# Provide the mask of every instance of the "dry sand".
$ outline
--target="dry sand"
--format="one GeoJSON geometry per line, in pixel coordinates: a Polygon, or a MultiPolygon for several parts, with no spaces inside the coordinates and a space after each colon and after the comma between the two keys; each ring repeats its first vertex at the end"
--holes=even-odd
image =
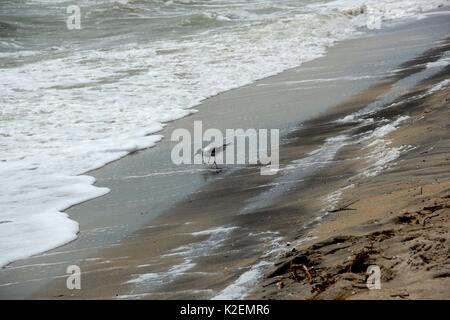
{"type": "MultiPolygon", "coordinates": [[[[450,299],[450,135],[450,87],[422,99],[414,100],[398,105],[387,113],[409,114],[410,118],[406,124],[388,136],[393,146],[409,145],[415,148],[401,156],[391,168],[374,177],[356,178],[351,181],[355,186],[344,191],[342,198],[330,211],[330,215],[309,233],[315,239],[293,249],[281,259],[252,297],[268,299],[450,299]],[[369,290],[366,285],[367,269],[372,264],[381,268],[381,289],[369,290]]],[[[403,97],[403,99],[420,94],[429,86],[449,78],[450,69],[448,66],[442,73],[421,83],[403,97]]],[[[345,157],[363,156],[361,150],[346,151],[345,157]]],[[[335,171],[343,170],[342,166],[336,166],[335,171]]],[[[357,163],[345,171],[354,169],[357,163]]]]}

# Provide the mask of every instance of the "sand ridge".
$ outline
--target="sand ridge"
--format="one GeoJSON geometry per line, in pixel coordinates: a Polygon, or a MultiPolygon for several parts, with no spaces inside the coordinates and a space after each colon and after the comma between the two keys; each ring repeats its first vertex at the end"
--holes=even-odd
{"type": "MultiPolygon", "coordinates": [[[[416,101],[406,102],[404,107],[411,117],[407,123],[389,135],[393,145],[409,145],[414,147],[411,151],[404,153],[394,166],[377,176],[353,180],[357,187],[346,190],[330,215],[310,232],[315,239],[286,253],[284,258],[280,260],[259,289],[264,292],[252,297],[279,299],[450,299],[450,262],[449,258],[450,238],[450,134],[449,110],[450,92],[448,88],[416,101]],[[367,269],[372,264],[381,268],[381,290],[367,290],[367,269]]],[[[407,96],[413,96],[448,78],[450,71],[448,67],[440,73],[416,86],[407,96]]]]}

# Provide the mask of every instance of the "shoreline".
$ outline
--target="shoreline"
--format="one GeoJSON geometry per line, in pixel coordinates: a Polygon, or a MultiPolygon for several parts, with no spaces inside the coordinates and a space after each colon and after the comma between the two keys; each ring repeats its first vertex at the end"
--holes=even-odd
{"type": "MultiPolygon", "coordinates": [[[[258,196],[268,183],[271,183],[271,179],[265,180],[255,175],[251,168],[236,175],[226,175],[217,179],[199,174],[205,181],[197,182],[196,187],[189,191],[170,207],[169,212],[162,207],[163,215],[155,215],[150,219],[140,212],[141,220],[135,224],[135,230],[126,231],[117,239],[112,235],[113,241],[109,241],[110,245],[106,243],[99,243],[97,252],[83,253],[79,256],[67,254],[64,250],[70,251],[70,246],[63,249],[59,248],[42,255],[36,259],[32,258],[26,260],[48,260],[49,255],[55,257],[61,254],[66,258],[83,260],[83,272],[86,272],[87,281],[91,284],[80,295],[76,294],[72,297],[94,298],[122,297],[132,296],[146,298],[211,297],[210,288],[214,288],[218,292],[227,287],[226,283],[233,284],[243,272],[230,273],[220,281],[202,278],[200,282],[206,289],[199,289],[197,295],[193,292],[189,293],[174,294],[169,291],[184,292],[179,288],[186,287],[192,282],[198,282],[200,278],[186,279],[180,284],[167,287],[168,291],[157,294],[147,294],[141,290],[131,287],[125,282],[133,280],[132,274],[158,274],[173,263],[178,263],[173,260],[163,263],[156,263],[147,256],[149,251],[154,255],[158,256],[157,252],[169,252],[174,249],[197,240],[192,234],[202,232],[199,236],[205,241],[211,241],[215,233],[223,235],[236,232],[234,223],[252,230],[246,234],[255,233],[274,232],[273,240],[282,234],[284,239],[295,239],[297,230],[292,230],[292,223],[298,223],[299,217],[295,216],[295,210],[288,206],[295,204],[293,192],[284,191],[274,204],[269,204],[258,218],[266,222],[275,223],[274,228],[280,230],[273,231],[265,229],[264,223],[249,221],[250,216],[231,216],[222,210],[218,209],[208,198],[214,199],[216,193],[225,191],[230,200],[239,202],[226,209],[239,210],[239,204],[258,196]],[[198,213],[199,208],[206,210],[212,210],[214,216],[217,220],[211,226],[210,217],[198,213]],[[100,270],[111,270],[110,274],[94,279],[100,270]],[[242,196],[230,188],[229,184],[236,187],[241,186],[242,196]],[[217,231],[217,222],[226,229],[217,231]],[[280,222],[274,222],[273,216],[278,214],[280,222]],[[194,225],[185,223],[195,221],[194,225]],[[162,241],[155,244],[155,240],[162,241]],[[102,264],[109,267],[102,268],[102,264]],[[171,237],[168,233],[176,235],[171,237]],[[105,286],[101,284],[109,283],[105,286]]],[[[221,268],[233,268],[237,270],[247,270],[248,265],[257,264],[261,250],[256,248],[261,245],[261,239],[253,240],[246,239],[244,232],[233,239],[218,240],[220,245],[227,249],[227,245],[260,250],[242,257],[242,252],[231,253],[228,257],[222,256],[220,260],[214,262],[206,260],[196,264],[196,268],[204,267],[210,263],[208,269],[221,268]]],[[[329,117],[336,117],[335,111],[344,116],[371,101],[390,88],[389,82],[384,80],[339,105],[339,108],[328,109],[329,117]]],[[[285,150],[281,156],[286,165],[294,157],[300,158],[316,147],[321,145],[327,135],[336,130],[336,126],[329,130],[325,127],[311,133],[310,140],[306,139],[307,144],[300,147],[295,143],[282,145],[285,150]]],[[[221,100],[231,100],[243,95],[248,94],[250,98],[255,93],[254,89],[269,84],[273,87],[281,86],[275,82],[281,77],[275,76],[258,82],[246,89],[237,89],[209,100],[204,103],[214,104],[221,100]]],[[[36,297],[42,298],[49,297],[56,297],[67,298],[71,296],[61,288],[61,280],[45,281],[36,297]]],[[[100,203],[107,203],[109,200],[101,199],[92,201],[68,210],[76,215],[83,211],[97,209],[100,203]]],[[[101,175],[107,176],[119,167],[128,172],[126,165],[137,159],[128,157],[108,166],[101,175]]],[[[299,76],[296,70],[288,70],[283,77],[283,83],[293,78],[298,81],[299,76]]],[[[118,215],[124,212],[119,212],[112,217],[113,222],[107,222],[112,226],[123,221],[118,215]]],[[[304,211],[309,212],[319,209],[318,204],[311,204],[311,208],[304,207],[304,211]]],[[[406,77],[414,70],[414,66],[404,66],[408,68],[402,76],[406,77]]],[[[178,120],[174,127],[180,126],[180,122],[189,123],[193,117],[178,120]]],[[[87,219],[82,226],[90,226],[95,225],[96,220],[87,219]]],[[[21,268],[27,265],[27,261],[21,261],[11,266],[21,268]]],[[[136,155],[138,158],[155,151],[149,150],[136,155]]],[[[210,118],[212,124],[223,121],[219,116],[215,119],[210,118]]],[[[305,223],[313,217],[306,215],[300,219],[305,223]]],[[[61,270],[54,269],[47,274],[58,273],[61,278],[61,270]]],[[[294,192],[305,191],[305,186],[301,188],[295,186],[294,192]]],[[[256,125],[263,127],[267,124],[257,119],[256,125]]],[[[293,184],[300,179],[294,176],[294,182],[288,180],[286,184],[293,184]]],[[[190,262],[184,261],[181,266],[188,267],[190,262]]],[[[281,248],[261,248],[268,251],[281,248]]],[[[343,124],[338,129],[344,128],[350,124],[343,124]]],[[[208,113],[207,108],[203,108],[201,112],[208,113]]],[[[88,244],[91,237],[83,240],[88,244]]],[[[249,123],[247,118],[240,123],[249,123]]],[[[221,109],[216,107],[210,113],[221,109]]],[[[73,244],[75,251],[79,244],[73,244]]],[[[206,271],[197,271],[193,270],[199,274],[206,271]]],[[[287,109],[294,113],[296,109],[287,109]]],[[[293,126],[285,124],[287,129],[293,126]]],[[[316,117],[309,122],[317,121],[316,117]]],[[[291,123],[299,122],[291,119],[291,123]]],[[[292,138],[288,134],[287,141],[292,138]]],[[[310,181],[310,185],[318,182],[310,181]]],[[[355,89],[355,94],[361,90],[355,89]]],[[[235,124],[235,120],[228,120],[235,124]]],[[[271,125],[276,127],[280,123],[271,125]]],[[[143,171],[141,167],[136,171],[143,171]]],[[[107,230],[108,226],[101,226],[107,230]]],[[[277,94],[276,99],[281,98],[277,94]]],[[[308,123],[308,119],[302,123],[308,123]]]]}

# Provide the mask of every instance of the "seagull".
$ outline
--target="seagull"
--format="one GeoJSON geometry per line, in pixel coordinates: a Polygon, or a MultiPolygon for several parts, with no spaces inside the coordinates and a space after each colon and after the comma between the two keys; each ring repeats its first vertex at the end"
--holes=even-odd
{"type": "Polygon", "coordinates": [[[209,145],[206,147],[198,151],[196,154],[199,154],[201,151],[202,157],[202,162],[204,162],[203,157],[204,159],[204,155],[207,155],[209,159],[208,160],[208,165],[209,163],[211,158],[214,158],[213,165],[216,170],[218,167],[216,161],[216,157],[219,153],[224,151],[225,150],[227,146],[231,144],[231,142],[229,143],[223,143],[222,145],[218,145],[214,146],[215,145],[209,145]]]}

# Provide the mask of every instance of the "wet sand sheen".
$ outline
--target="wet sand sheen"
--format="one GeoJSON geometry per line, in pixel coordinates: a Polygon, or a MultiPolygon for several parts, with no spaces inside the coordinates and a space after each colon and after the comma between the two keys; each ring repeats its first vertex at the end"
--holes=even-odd
{"type": "MultiPolygon", "coordinates": [[[[172,144],[166,140],[160,146],[120,161],[94,173],[100,185],[107,185],[114,190],[110,195],[73,208],[69,212],[81,225],[80,241],[50,252],[57,262],[82,260],[84,288],[78,294],[64,290],[64,281],[54,281],[37,293],[36,297],[94,297],[107,298],[133,294],[149,298],[211,298],[261,260],[261,256],[278,247],[279,236],[283,236],[283,241],[294,241],[303,225],[310,221],[321,208],[322,203],[300,200],[306,196],[317,199],[336,189],[334,181],[346,174],[325,177],[319,170],[312,175],[301,175],[281,181],[274,181],[274,177],[259,176],[259,168],[247,168],[214,176],[204,172],[182,176],[165,176],[157,182],[155,178],[130,178],[160,171],[174,171],[167,159],[172,144]],[[244,206],[277,184],[285,186],[280,195],[264,208],[254,208],[250,214],[240,214],[244,206]],[[175,279],[171,276],[188,271],[189,273],[175,279]],[[81,249],[75,254],[57,252],[81,249]],[[174,190],[166,187],[175,184],[180,188],[174,190]],[[99,260],[85,260],[86,256],[99,260]],[[113,245],[111,249],[104,248],[113,245]]],[[[284,166],[321,146],[324,141],[351,126],[347,124],[327,126],[324,121],[336,119],[373,102],[375,98],[388,92],[399,79],[419,70],[407,69],[374,85],[379,78],[343,82],[342,77],[368,74],[384,76],[401,63],[416,56],[446,34],[432,31],[445,30],[446,18],[433,17],[432,22],[413,22],[415,38],[411,38],[411,29],[402,27],[366,38],[349,41],[331,50],[328,56],[294,70],[258,82],[251,86],[229,92],[206,101],[197,114],[169,125],[163,134],[168,138],[172,129],[179,127],[191,128],[194,119],[203,119],[209,127],[225,128],[230,127],[285,128],[285,143],[280,161],[284,166]],[[301,82],[325,76],[339,80],[325,84],[301,82]],[[317,120],[306,120],[335,106],[337,101],[344,101],[317,120]],[[385,53],[394,42],[399,46],[395,52],[385,53]],[[337,63],[350,55],[354,58],[343,64],[337,63]],[[303,122],[303,129],[292,131],[299,122],[303,122]],[[326,89],[328,95],[319,94],[326,89]]],[[[50,260],[48,254],[14,264],[13,267],[50,260]]],[[[29,294],[30,289],[21,285],[7,289],[20,296],[29,294]]],[[[43,274],[44,278],[50,275],[61,275],[61,269],[53,268],[43,274]]],[[[430,62],[440,56],[429,53],[425,56],[430,62]]],[[[14,269],[7,277],[14,278],[14,269]]]]}

